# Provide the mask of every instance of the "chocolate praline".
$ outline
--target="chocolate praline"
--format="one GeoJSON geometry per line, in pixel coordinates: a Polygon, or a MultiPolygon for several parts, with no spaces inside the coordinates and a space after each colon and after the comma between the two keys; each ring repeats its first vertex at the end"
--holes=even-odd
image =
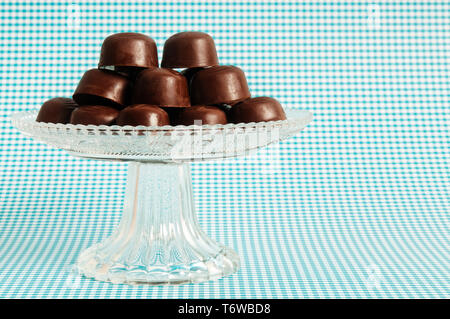
{"type": "Polygon", "coordinates": [[[268,97],[257,97],[255,98],[251,98],[244,101],[235,105],[231,108],[229,116],[230,118],[230,122],[237,123],[242,123],[259,122],[270,121],[285,120],[286,116],[284,111],[280,103],[276,100],[272,98],[268,97]]]}
{"type": "Polygon", "coordinates": [[[133,98],[133,104],[146,104],[169,107],[183,107],[190,106],[189,92],[186,78],[178,72],[170,69],[162,68],[155,68],[142,71],[138,76],[135,83],[133,98]]]}
{"type": "Polygon", "coordinates": [[[100,59],[98,65],[100,68],[105,66],[126,67],[141,67],[143,68],[158,67],[157,47],[155,42],[152,38],[140,33],[118,33],[109,36],[104,40],[101,49],[100,59]]]}
{"type": "Polygon", "coordinates": [[[91,69],[90,71],[85,72],[78,85],[73,95],[73,99],[80,105],[106,105],[121,108],[128,104],[130,92],[131,84],[130,80],[126,77],[108,70],[91,69]]]}
{"type": "Polygon", "coordinates": [[[167,39],[164,45],[163,54],[161,65],[162,67],[173,68],[187,68],[213,66],[218,65],[218,58],[214,42],[211,36],[202,32],[182,32],[173,35],[167,39]]]}
{"type": "Polygon", "coordinates": [[[233,66],[213,66],[215,67],[206,68],[195,73],[191,81],[190,90],[191,100],[192,104],[203,105],[228,104],[232,105],[250,97],[250,93],[244,72],[240,68],[233,66]]]}
{"type": "Polygon", "coordinates": [[[221,124],[227,124],[227,120],[226,113],[218,107],[210,106],[197,105],[185,108],[179,113],[177,120],[177,125],[192,125],[194,124],[199,125],[203,125],[210,124],[208,125],[221,124]]]}
{"type": "Polygon", "coordinates": [[[120,111],[119,115],[116,121],[117,125],[125,126],[126,125],[137,126],[141,125],[146,126],[162,126],[170,124],[169,117],[167,113],[164,110],[157,106],[145,104],[139,104],[135,105],[131,105],[120,111]]]}
{"type": "Polygon", "coordinates": [[[111,125],[115,124],[115,121],[119,114],[119,110],[111,107],[100,105],[91,105],[89,106],[82,106],[78,108],[72,112],[71,117],[70,124],[96,125],[111,125]]]}
{"type": "Polygon", "coordinates": [[[59,123],[66,124],[70,122],[70,117],[73,110],[78,106],[76,102],[70,98],[59,97],[53,98],[45,102],[41,107],[38,113],[36,120],[38,122],[55,123],[59,123]]]}

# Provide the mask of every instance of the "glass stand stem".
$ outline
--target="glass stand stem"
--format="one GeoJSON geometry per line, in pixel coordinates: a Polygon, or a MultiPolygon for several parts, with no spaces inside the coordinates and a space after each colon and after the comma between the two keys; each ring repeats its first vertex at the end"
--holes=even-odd
{"type": "Polygon", "coordinates": [[[147,163],[132,162],[129,166],[129,171],[122,218],[118,227],[110,237],[82,252],[75,265],[81,274],[102,281],[120,283],[164,285],[206,281],[216,279],[234,273],[239,267],[239,257],[234,251],[212,240],[200,229],[196,218],[189,164],[147,163]]]}

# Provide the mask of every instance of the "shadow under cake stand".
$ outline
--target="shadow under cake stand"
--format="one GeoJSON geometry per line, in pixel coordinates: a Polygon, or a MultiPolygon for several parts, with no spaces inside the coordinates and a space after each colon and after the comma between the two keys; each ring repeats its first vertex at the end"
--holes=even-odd
{"type": "Polygon", "coordinates": [[[76,260],[76,269],[83,275],[97,280],[118,283],[162,285],[201,282],[220,278],[236,272],[240,264],[239,257],[235,251],[211,239],[200,229],[195,212],[189,162],[229,158],[243,155],[287,138],[301,131],[313,118],[306,110],[286,110],[287,120],[280,121],[240,124],[189,126],[138,127],[124,126],[103,126],[39,123],[35,121],[38,110],[15,113],[12,117],[12,124],[21,132],[37,140],[66,151],[73,156],[93,159],[129,162],[128,176],[121,222],[111,236],[83,251],[76,260]]]}

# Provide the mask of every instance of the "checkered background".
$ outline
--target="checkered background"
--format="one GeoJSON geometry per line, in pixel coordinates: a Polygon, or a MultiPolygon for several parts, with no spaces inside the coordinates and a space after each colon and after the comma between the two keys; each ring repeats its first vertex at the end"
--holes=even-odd
{"type": "Polygon", "coordinates": [[[348,298],[450,298],[450,235],[449,122],[450,6],[448,1],[244,1],[150,1],[143,3],[121,1],[67,1],[1,1],[0,143],[0,297],[59,298],[348,298]],[[214,282],[171,287],[113,285],[76,277],[71,272],[71,266],[81,250],[109,235],[120,219],[127,165],[78,159],[34,141],[20,134],[11,126],[9,117],[12,112],[31,109],[54,96],[70,96],[83,72],[96,65],[102,40],[111,33],[130,31],[147,33],[157,41],[160,57],[164,40],[174,33],[187,30],[207,31],[215,38],[221,63],[238,65],[246,72],[253,96],[269,95],[278,98],[284,106],[311,110],[316,118],[305,131],[252,157],[192,165],[193,183],[200,223],[210,236],[236,249],[242,258],[242,267],[236,275],[214,282]]]}

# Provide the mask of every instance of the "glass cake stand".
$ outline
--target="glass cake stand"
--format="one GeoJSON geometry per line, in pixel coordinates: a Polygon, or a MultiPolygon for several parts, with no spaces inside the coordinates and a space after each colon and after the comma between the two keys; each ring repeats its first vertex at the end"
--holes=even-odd
{"type": "Polygon", "coordinates": [[[21,132],[48,145],[65,150],[70,154],[78,157],[102,160],[125,161],[130,162],[122,218],[119,225],[111,236],[83,251],[77,259],[76,268],[82,275],[102,281],[117,283],[166,285],[199,282],[216,279],[234,273],[239,267],[239,257],[235,251],[209,238],[200,228],[196,218],[191,181],[189,162],[226,158],[244,155],[275,142],[288,138],[303,129],[313,118],[306,110],[286,110],[287,120],[244,124],[173,126],[152,127],[104,126],[39,123],[35,121],[38,110],[15,113],[12,117],[12,124],[21,132]]]}

